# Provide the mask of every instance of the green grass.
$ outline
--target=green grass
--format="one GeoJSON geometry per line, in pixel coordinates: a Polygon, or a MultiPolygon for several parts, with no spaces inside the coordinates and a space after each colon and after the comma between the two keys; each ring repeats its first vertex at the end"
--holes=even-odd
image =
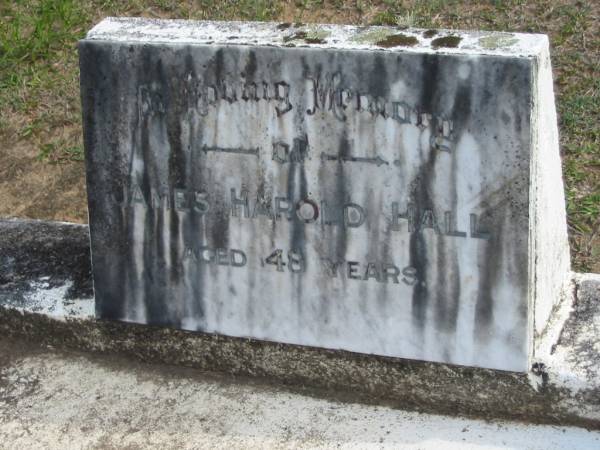
{"type": "Polygon", "coordinates": [[[0,111],[0,135],[15,134],[17,138],[28,138],[35,142],[45,130],[67,123],[77,125],[79,121],[78,106],[74,105],[77,99],[73,95],[73,83],[77,81],[75,43],[84,33],[87,15],[74,0],[47,0],[35,2],[21,0],[6,4],[0,7],[0,92],[0,104],[5,105],[0,111]],[[71,100],[70,108],[63,110],[65,100],[71,100]],[[68,96],[60,101],[53,100],[64,95],[68,96]],[[15,113],[21,121],[14,123],[15,113]]]}
{"type": "Polygon", "coordinates": [[[69,145],[69,141],[61,140],[48,143],[41,145],[38,157],[41,160],[45,160],[54,164],[58,163],[78,161],[84,161],[84,151],[82,145],[69,145]]]}
{"type": "Polygon", "coordinates": [[[290,0],[283,2],[271,0],[133,0],[126,2],[114,0],[30,0],[0,1],[0,148],[20,139],[37,148],[41,159],[50,163],[81,164],[82,151],[76,43],[92,25],[106,15],[121,15],[172,18],[228,20],[261,20],[401,25],[428,28],[449,28],[533,32],[541,32],[550,34],[556,86],[571,241],[576,270],[600,270],[600,229],[600,38],[600,7],[597,3],[574,0],[495,0],[462,2],[457,0],[382,0],[290,0]]]}
{"type": "Polygon", "coordinates": [[[73,40],[76,34],[72,31],[83,23],[83,17],[78,7],[78,2],[71,0],[45,0],[35,4],[23,0],[14,2],[11,6],[4,7],[1,14],[5,17],[0,26],[0,73],[6,74],[8,65],[17,64],[24,62],[31,63],[48,57],[52,52],[62,48],[73,40]]]}
{"type": "Polygon", "coordinates": [[[384,10],[386,11],[381,11],[376,14],[371,22],[372,25],[396,25],[398,20],[398,16],[394,13],[388,10],[384,10]]]}

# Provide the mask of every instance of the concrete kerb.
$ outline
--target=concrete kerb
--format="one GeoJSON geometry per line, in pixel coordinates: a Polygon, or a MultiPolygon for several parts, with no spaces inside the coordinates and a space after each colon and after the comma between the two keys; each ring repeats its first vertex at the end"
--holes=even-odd
{"type": "Polygon", "coordinates": [[[143,361],[180,365],[202,370],[258,379],[310,395],[347,401],[382,404],[408,410],[470,417],[515,419],[529,422],[574,425],[600,429],[600,360],[596,343],[600,324],[600,275],[574,275],[575,299],[566,299],[554,313],[553,329],[546,336],[554,342],[539,349],[531,372],[526,374],[381,357],[178,330],[96,320],[93,315],[87,226],[73,224],[19,220],[0,220],[0,330],[4,336],[56,347],[130,356],[143,361]]]}

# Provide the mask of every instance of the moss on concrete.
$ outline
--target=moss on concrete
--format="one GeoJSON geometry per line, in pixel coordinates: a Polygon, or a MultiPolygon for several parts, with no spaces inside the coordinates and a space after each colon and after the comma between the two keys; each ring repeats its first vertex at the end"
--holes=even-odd
{"type": "Polygon", "coordinates": [[[381,40],[376,42],[376,46],[385,47],[410,46],[416,45],[418,43],[418,39],[416,37],[403,34],[393,34],[381,40]]]}
{"type": "Polygon", "coordinates": [[[462,38],[454,35],[445,36],[434,39],[431,44],[433,48],[442,48],[440,47],[449,48],[457,48],[462,38]]]}

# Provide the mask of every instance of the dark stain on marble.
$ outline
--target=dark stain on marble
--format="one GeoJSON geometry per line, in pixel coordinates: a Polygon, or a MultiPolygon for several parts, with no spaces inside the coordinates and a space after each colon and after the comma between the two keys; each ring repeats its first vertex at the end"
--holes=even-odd
{"type": "Polygon", "coordinates": [[[257,63],[256,52],[251,49],[248,53],[247,59],[242,77],[243,77],[247,80],[253,81],[255,79],[255,75],[257,71],[257,63]]]}

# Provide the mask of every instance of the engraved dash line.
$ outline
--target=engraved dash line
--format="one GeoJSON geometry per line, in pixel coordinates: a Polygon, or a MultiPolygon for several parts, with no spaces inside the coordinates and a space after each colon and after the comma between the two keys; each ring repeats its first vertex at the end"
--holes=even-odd
{"type": "Polygon", "coordinates": [[[258,157],[259,155],[259,147],[253,148],[248,148],[250,149],[239,147],[220,147],[214,146],[210,147],[206,145],[202,146],[202,150],[206,155],[208,152],[223,153],[239,154],[246,155],[250,155],[258,157]]]}
{"type": "Polygon", "coordinates": [[[321,161],[329,161],[352,162],[357,162],[361,163],[374,164],[378,166],[385,165],[389,165],[389,163],[378,155],[375,157],[367,157],[345,156],[334,155],[323,153],[322,152],[321,157],[321,161]]]}

